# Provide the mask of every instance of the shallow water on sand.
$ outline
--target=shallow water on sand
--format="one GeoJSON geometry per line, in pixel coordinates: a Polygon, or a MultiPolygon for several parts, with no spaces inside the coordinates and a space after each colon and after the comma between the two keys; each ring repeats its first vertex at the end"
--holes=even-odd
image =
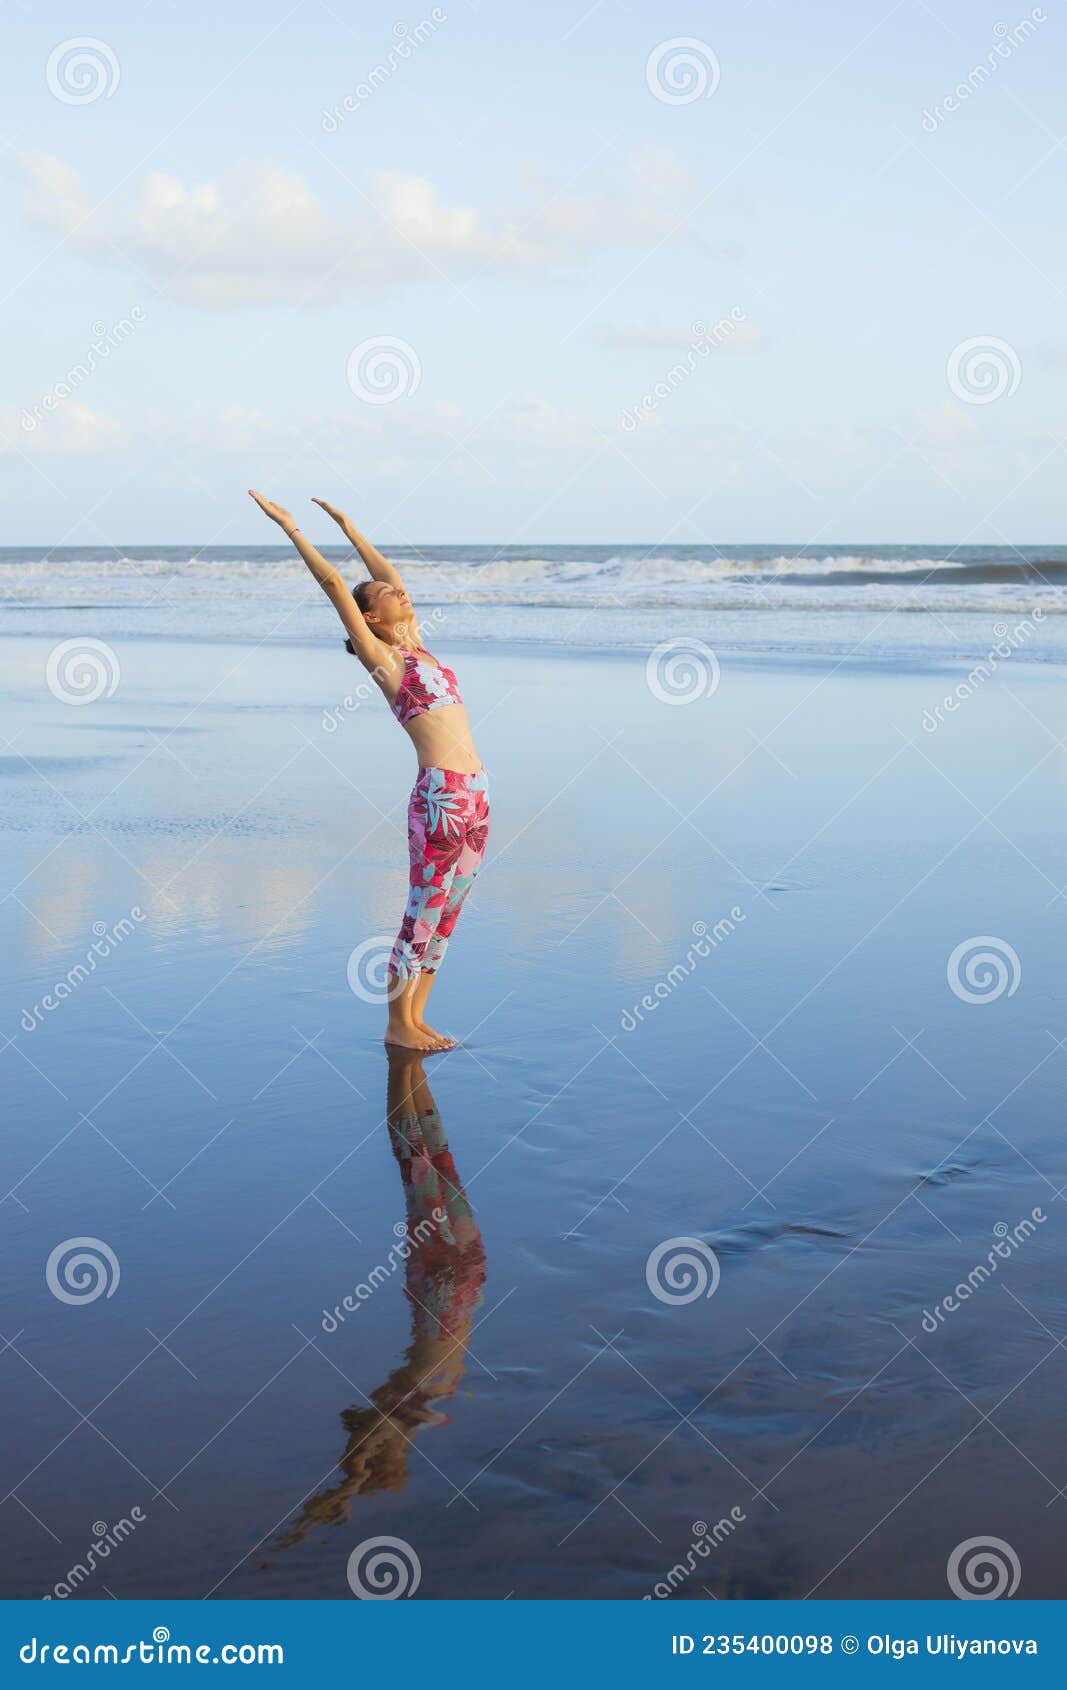
{"type": "Polygon", "coordinates": [[[320,651],[126,643],[116,695],[84,709],[55,702],[42,684],[49,641],[10,641],[2,842],[5,935],[3,1184],[4,1596],[44,1596],[81,1561],[101,1528],[133,1518],[133,1533],[75,1586],[80,1597],[350,1596],[346,1563],[364,1539],[402,1538],[422,1564],[418,1597],[642,1597],[944,1596],[949,1553],[971,1537],[1005,1539],[1022,1565],[1021,1596],[1062,1597],[1065,1371],[1064,929],[1062,683],[1036,665],[992,677],[933,733],[922,720],[960,678],[952,670],[726,664],[715,696],[676,708],[653,696],[641,656],[470,655],[458,665],[493,787],[489,863],[459,926],[433,1009],[463,1047],[394,1079],[392,1134],[378,1010],[353,993],[345,973],[353,947],[395,927],[405,898],[406,749],[380,704],[344,707],[353,674],[331,645],[320,651]],[[105,1242],[120,1267],[112,1295],[66,1303],[48,1287],[45,1264],[57,1244],[84,1238],[105,1242]],[[973,1002],[949,988],[950,954],[979,935],[998,941],[1002,975],[973,1002]],[[712,1296],[657,1278],[649,1256],[674,1239],[695,1240],[712,1296]],[[406,1261],[397,1243],[422,1204],[447,1212],[406,1261]],[[44,998],[124,919],[127,925],[52,1009],[44,998]],[[420,1126],[397,1133],[396,1088],[416,1091],[420,1126]]]}

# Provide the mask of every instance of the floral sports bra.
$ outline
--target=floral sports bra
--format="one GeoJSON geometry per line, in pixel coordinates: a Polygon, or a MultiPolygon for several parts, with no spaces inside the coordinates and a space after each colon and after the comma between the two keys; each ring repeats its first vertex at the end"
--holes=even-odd
{"type": "MultiPolygon", "coordinates": [[[[397,695],[390,708],[403,727],[420,715],[446,705],[462,703],[456,676],[451,669],[420,658],[406,648],[396,647],[404,658],[404,674],[397,695]]],[[[349,654],[355,656],[356,651],[350,638],[343,643],[349,654]]]]}
{"type": "Polygon", "coordinates": [[[423,660],[404,648],[399,648],[404,658],[404,674],[398,693],[390,708],[403,727],[422,714],[447,705],[462,703],[456,677],[451,669],[423,660]]]}

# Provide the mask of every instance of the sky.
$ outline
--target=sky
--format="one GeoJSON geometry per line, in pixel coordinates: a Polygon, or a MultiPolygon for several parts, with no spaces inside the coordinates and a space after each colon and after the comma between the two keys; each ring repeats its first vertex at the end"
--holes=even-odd
{"type": "Polygon", "coordinates": [[[1048,543],[1064,537],[1067,343],[1062,87],[1067,48],[1064,10],[971,0],[751,1],[720,8],[687,0],[445,0],[442,5],[255,0],[30,5],[4,5],[3,152],[5,365],[0,396],[0,545],[246,544],[277,539],[244,493],[253,484],[328,537],[308,498],[332,498],[382,544],[744,543],[1048,543]]]}

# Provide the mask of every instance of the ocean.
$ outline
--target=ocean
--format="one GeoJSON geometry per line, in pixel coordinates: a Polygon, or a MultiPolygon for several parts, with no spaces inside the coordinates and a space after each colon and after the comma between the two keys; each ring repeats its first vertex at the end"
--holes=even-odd
{"type": "MultiPolygon", "coordinates": [[[[1061,546],[654,546],[604,544],[597,546],[431,546],[393,550],[417,605],[444,640],[559,642],[577,648],[644,649],[682,633],[706,639],[717,651],[978,661],[1021,622],[1030,623],[1014,646],[1017,657],[1034,661],[1067,662],[1067,559],[1061,546]]],[[[143,546],[125,548],[0,548],[0,631],[18,633],[306,642],[324,637],[331,624],[301,561],[285,546],[143,546]]],[[[352,556],[347,548],[323,547],[324,554],[340,563],[352,556]]]]}

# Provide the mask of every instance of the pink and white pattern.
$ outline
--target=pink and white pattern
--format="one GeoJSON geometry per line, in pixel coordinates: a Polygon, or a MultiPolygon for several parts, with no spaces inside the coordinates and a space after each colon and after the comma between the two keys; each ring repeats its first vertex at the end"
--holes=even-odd
{"type": "Polygon", "coordinates": [[[407,980],[438,968],[462,906],[485,855],[489,824],[488,777],[484,769],[470,774],[435,767],[421,769],[411,795],[408,810],[410,892],[407,907],[390,960],[390,970],[397,978],[407,980]]]}
{"type": "Polygon", "coordinates": [[[404,656],[404,676],[391,708],[398,721],[404,725],[417,716],[442,706],[462,703],[456,677],[452,670],[429,660],[420,658],[404,648],[398,648],[404,656]]]}

